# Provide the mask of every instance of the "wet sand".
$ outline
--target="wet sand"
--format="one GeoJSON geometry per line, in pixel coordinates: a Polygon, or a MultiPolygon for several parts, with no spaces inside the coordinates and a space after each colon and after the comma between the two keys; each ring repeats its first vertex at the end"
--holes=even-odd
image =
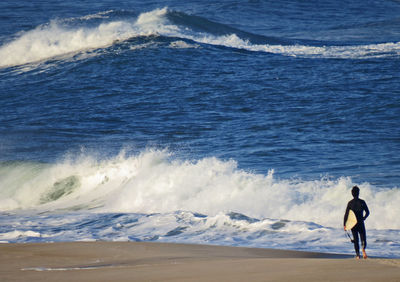
{"type": "Polygon", "coordinates": [[[378,259],[356,260],[349,256],[329,254],[252,248],[230,247],[202,245],[131,242],[72,242],[65,243],[0,244],[0,281],[55,281],[59,282],[68,281],[400,281],[400,259],[378,259]]]}

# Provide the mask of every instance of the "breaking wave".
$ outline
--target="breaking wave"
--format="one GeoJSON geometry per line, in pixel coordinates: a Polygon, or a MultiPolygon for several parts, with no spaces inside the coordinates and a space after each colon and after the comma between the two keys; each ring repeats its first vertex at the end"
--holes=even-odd
{"type": "MultiPolygon", "coordinates": [[[[351,197],[350,189],[354,185],[350,178],[343,177],[335,180],[325,179],[311,181],[276,179],[272,170],[267,175],[257,174],[239,169],[235,160],[224,161],[213,157],[196,160],[177,160],[169,151],[149,150],[136,155],[127,157],[124,153],[107,160],[101,160],[88,156],[67,160],[54,164],[29,163],[23,162],[3,163],[0,167],[0,212],[34,211],[41,212],[61,210],[77,210],[98,213],[166,213],[183,210],[204,214],[211,216],[223,213],[239,213],[250,217],[279,219],[312,222],[326,226],[337,227],[342,225],[343,215],[347,202],[351,197]]],[[[379,189],[367,183],[360,183],[361,195],[367,202],[371,211],[367,226],[378,229],[400,229],[400,224],[398,220],[400,193],[399,188],[379,189]]]]}
{"type": "Polygon", "coordinates": [[[73,20],[56,20],[38,27],[32,30],[24,32],[0,47],[0,67],[8,67],[43,61],[60,56],[72,56],[80,52],[91,51],[111,46],[117,42],[125,41],[131,38],[152,35],[175,38],[192,41],[196,43],[213,45],[259,52],[263,52],[297,57],[314,58],[331,58],[356,59],[400,56],[400,42],[347,46],[316,46],[283,39],[255,35],[218,23],[214,23],[203,18],[173,11],[163,8],[140,14],[138,17],[115,19],[114,11],[108,11],[86,16],[73,20]],[[95,20],[95,25],[91,22],[95,20]]]}

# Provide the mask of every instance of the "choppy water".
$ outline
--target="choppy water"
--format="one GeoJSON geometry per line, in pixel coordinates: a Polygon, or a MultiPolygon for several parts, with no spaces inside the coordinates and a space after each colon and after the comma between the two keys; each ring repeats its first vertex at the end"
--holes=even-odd
{"type": "Polygon", "coordinates": [[[400,3],[396,1],[367,1],[350,3],[343,1],[188,1],[154,1],[150,2],[104,1],[1,1],[0,12],[0,242],[99,240],[149,240],[250,246],[352,253],[352,247],[341,230],[343,214],[353,185],[357,184],[372,213],[366,222],[371,255],[399,256],[400,144],[400,3]]]}

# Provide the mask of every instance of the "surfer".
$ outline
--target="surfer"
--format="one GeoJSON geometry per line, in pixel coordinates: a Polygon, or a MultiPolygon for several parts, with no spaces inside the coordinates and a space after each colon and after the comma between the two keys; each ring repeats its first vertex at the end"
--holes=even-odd
{"type": "Polygon", "coordinates": [[[348,219],[350,210],[354,212],[357,222],[353,228],[350,229],[353,235],[354,240],[353,241],[356,254],[356,258],[358,259],[360,258],[359,245],[359,235],[360,237],[362,246],[363,258],[366,259],[367,257],[365,250],[367,245],[366,238],[366,232],[364,223],[365,219],[370,215],[369,210],[367,205],[365,201],[359,198],[359,193],[360,189],[355,185],[352,189],[353,200],[349,201],[348,203],[344,217],[344,230],[346,230],[346,223],[348,219]],[[365,216],[364,214],[365,211],[365,216]]]}

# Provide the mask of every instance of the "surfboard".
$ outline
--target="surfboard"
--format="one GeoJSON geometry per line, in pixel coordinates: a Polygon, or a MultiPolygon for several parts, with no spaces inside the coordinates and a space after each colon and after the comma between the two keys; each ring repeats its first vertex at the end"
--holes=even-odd
{"type": "Polygon", "coordinates": [[[345,224],[346,230],[350,230],[357,224],[357,220],[355,215],[353,211],[351,210],[349,210],[349,212],[347,220],[345,224]]]}

